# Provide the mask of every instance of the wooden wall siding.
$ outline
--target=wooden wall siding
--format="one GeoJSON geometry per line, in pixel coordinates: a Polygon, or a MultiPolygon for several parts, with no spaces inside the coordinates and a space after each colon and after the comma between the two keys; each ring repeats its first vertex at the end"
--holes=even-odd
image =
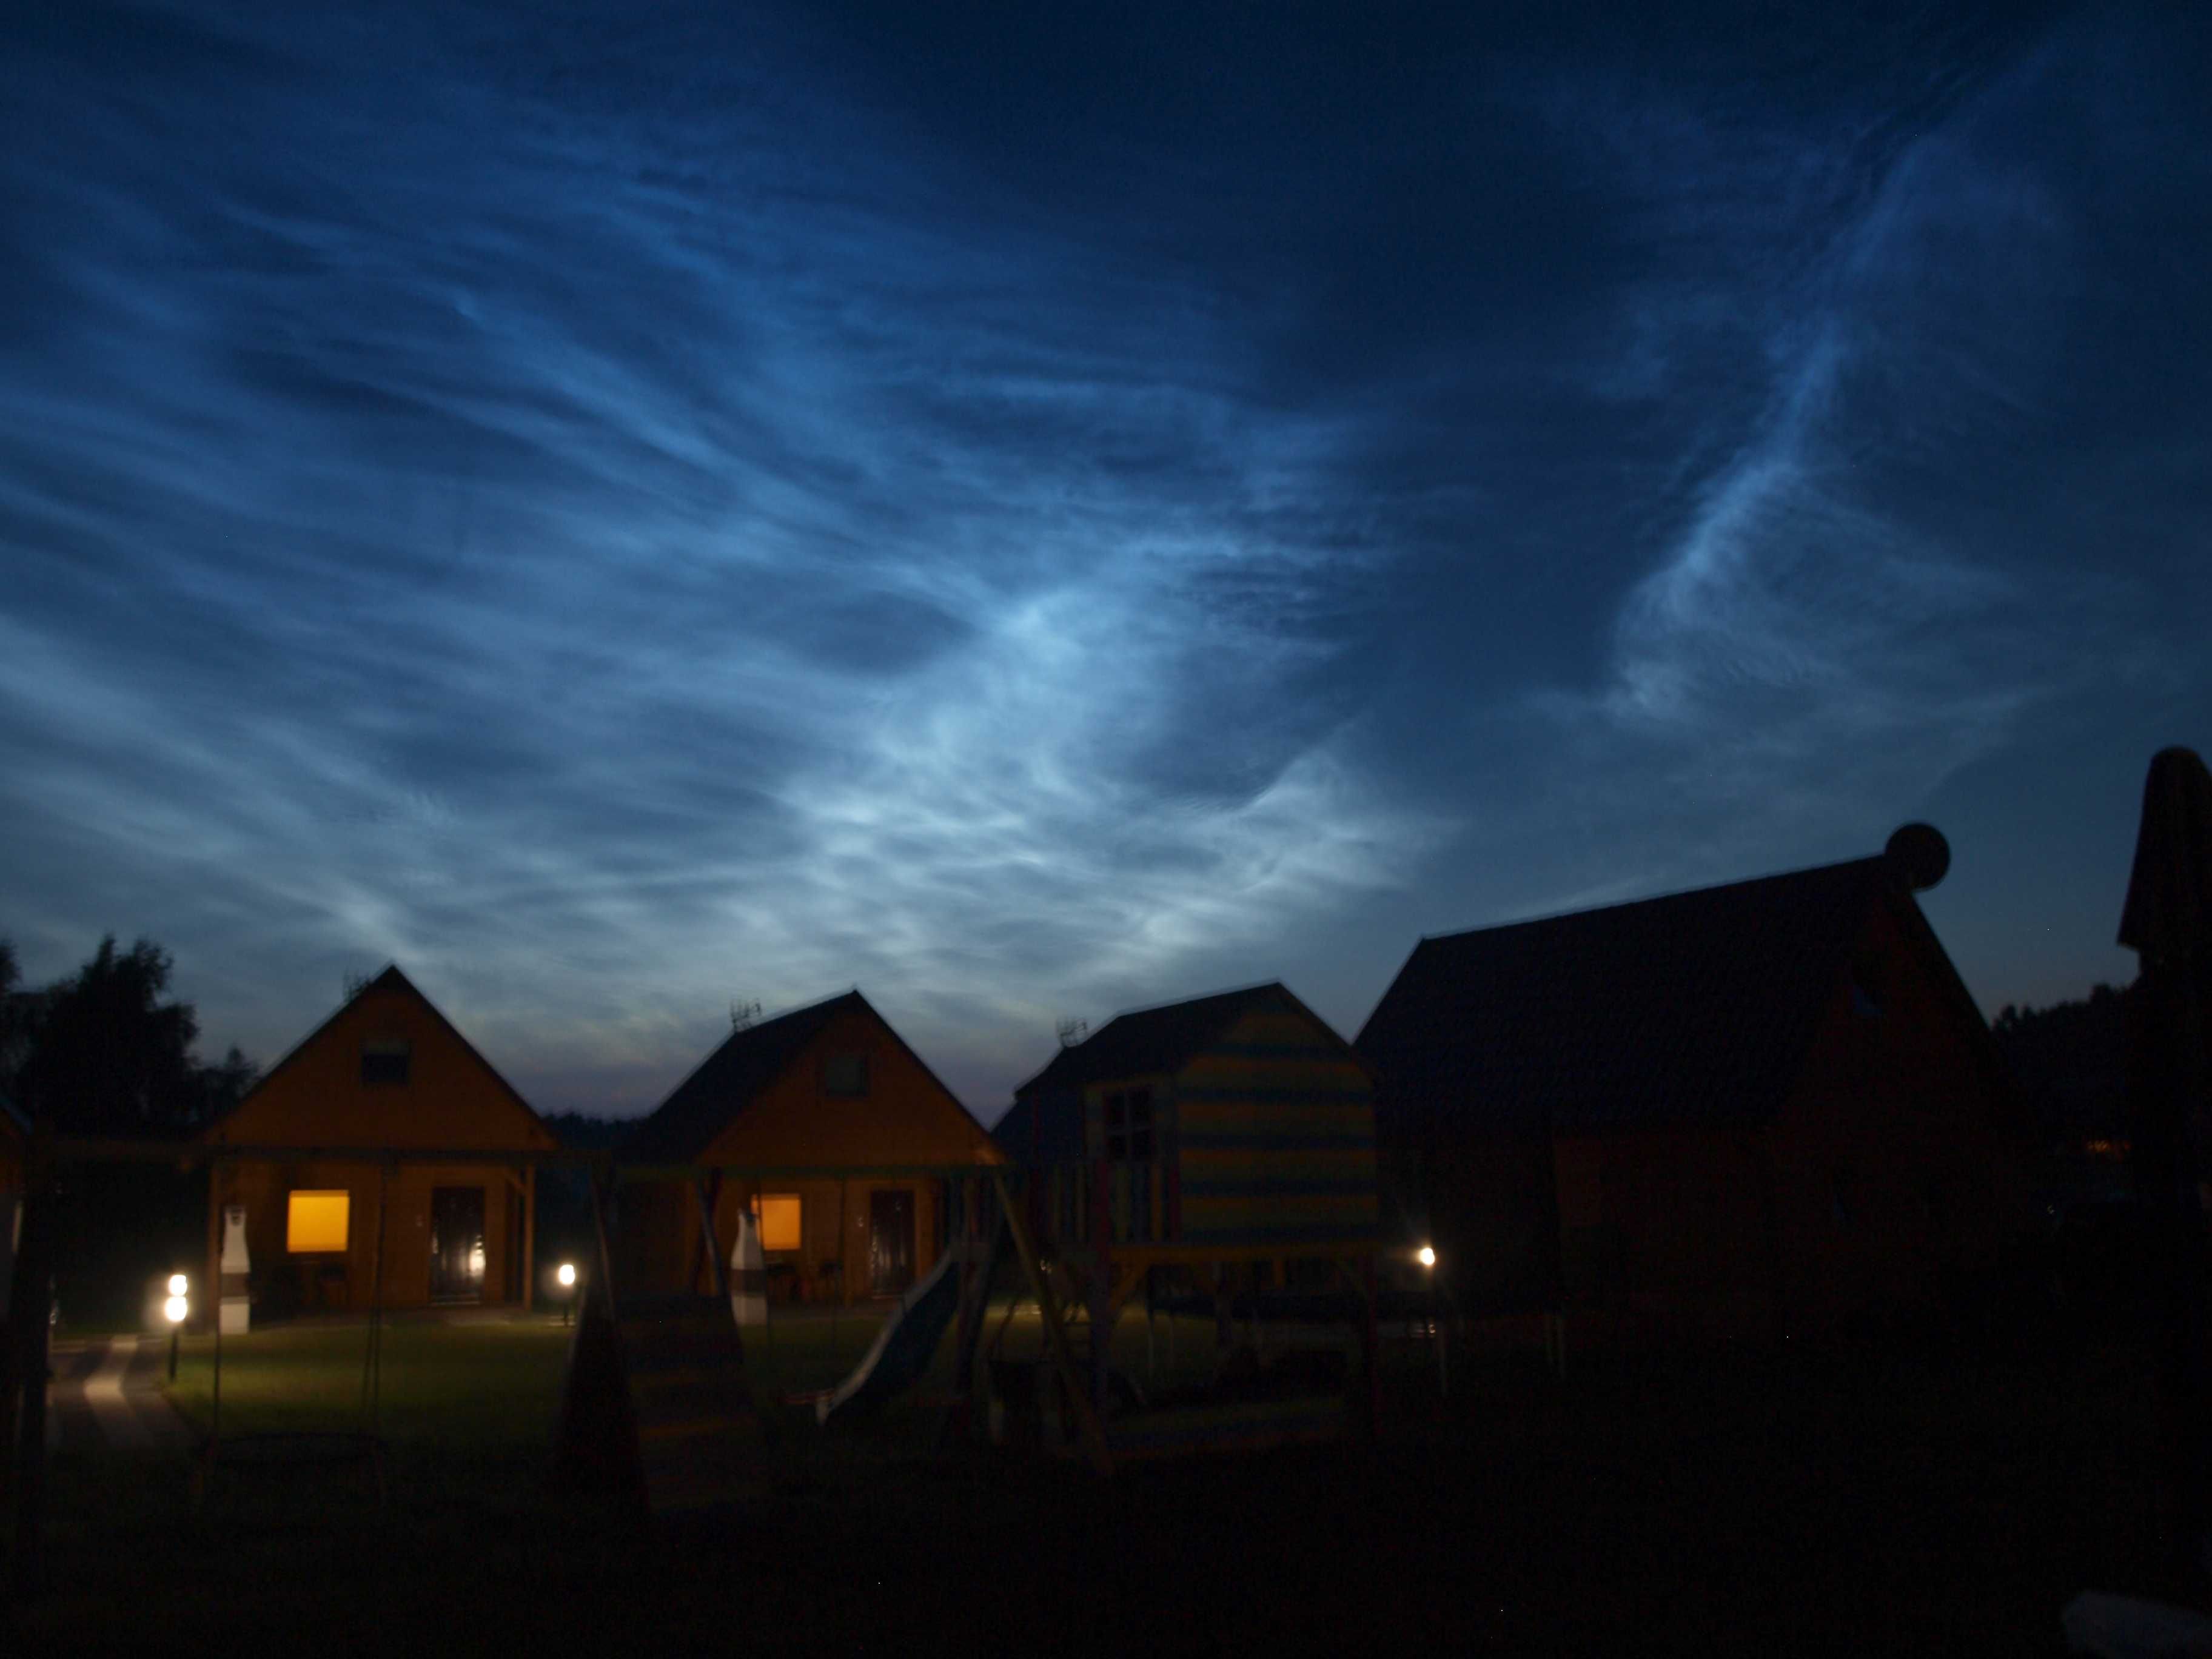
{"type": "Polygon", "coordinates": [[[1561,1138],[1555,1148],[1556,1187],[1570,1299],[1620,1305],[1695,1334],[1815,1334],[1859,1316],[1928,1310],[2002,1246],[2025,1220],[2026,1170],[2003,1091],[1989,1067],[1972,1014],[1887,905],[1874,906],[1852,955],[1875,972],[1881,1012],[1869,1016],[1856,1005],[1849,973],[1838,975],[1791,1094],[1771,1122],[1561,1138]]]}
{"type": "MultiPolygon", "coordinates": [[[[366,1310],[374,1303],[380,1170],[376,1166],[305,1162],[283,1164],[254,1162],[220,1167],[215,1176],[216,1205],[244,1204],[247,1212],[247,1237],[257,1299],[288,1303],[302,1312],[366,1310]],[[348,1191],[349,1197],[348,1248],[343,1256],[292,1256],[287,1249],[289,1194],[295,1189],[348,1191]]],[[[511,1170],[495,1166],[439,1165],[392,1170],[385,1188],[382,1300],[386,1307],[422,1306],[428,1304],[431,1194],[434,1187],[479,1188],[484,1194],[485,1270],[482,1300],[487,1304],[516,1300],[521,1291],[512,1233],[519,1231],[522,1198],[511,1170]]]]}
{"type": "Polygon", "coordinates": [[[1821,1020],[1801,1080],[1773,1126],[1775,1156],[1784,1189],[1781,1247],[1795,1301],[1808,1320],[1829,1319],[1871,1304],[1909,1308],[1931,1304],[1953,1281],[1986,1265],[2027,1220],[2028,1136],[1996,1072],[1974,1015],[1888,906],[1875,907],[1853,954],[1873,967],[1880,1013],[1870,1017],[1856,1006],[1848,977],[1839,981],[1821,1020]]]}
{"type": "Polygon", "coordinates": [[[1236,1240],[1294,1244],[1364,1241],[1376,1236],[1378,1218],[1371,1088],[1365,1072],[1341,1047],[1319,1036],[1310,1020],[1294,1009],[1255,1009],[1177,1073],[1171,1086],[1173,1152],[1178,1168],[1182,1242],[1196,1243],[1236,1240]]]}

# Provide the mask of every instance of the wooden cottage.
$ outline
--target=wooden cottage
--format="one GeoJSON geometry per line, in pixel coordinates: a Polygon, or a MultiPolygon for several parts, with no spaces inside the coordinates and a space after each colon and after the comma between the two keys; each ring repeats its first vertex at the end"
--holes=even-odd
{"type": "Polygon", "coordinates": [[[202,1134],[209,1145],[280,1149],[269,1157],[211,1164],[206,1285],[217,1284],[222,1208],[244,1206],[256,1306],[267,1311],[362,1310],[380,1297],[387,1308],[447,1304],[532,1304],[535,1169],[500,1162],[500,1153],[553,1151],[558,1139],[525,1101],[397,967],[390,967],[359,990],[202,1134]],[[390,1166],[334,1158],[321,1149],[361,1147],[398,1155],[483,1152],[483,1161],[400,1162],[390,1166]]]}
{"type": "MultiPolygon", "coordinates": [[[[727,1262],[741,1205],[757,1216],[772,1296],[851,1303],[902,1293],[937,1262],[943,1228],[943,1182],[925,1175],[842,1174],[840,1170],[988,1164],[1004,1161],[988,1134],[858,990],[733,1031],[622,1144],[626,1164],[713,1164],[819,1172],[713,1182],[716,1259],[727,1262]]],[[[620,1194],[616,1246],[622,1283],[659,1295],[705,1288],[698,1200],[682,1181],[625,1182],[620,1194]]]]}
{"type": "MultiPolygon", "coordinates": [[[[1376,1238],[1377,1206],[1371,1090],[1368,1067],[1349,1045],[1281,984],[1273,983],[1120,1015],[1082,1042],[1066,1048],[1024,1085],[996,1131],[1000,1145],[1023,1164],[1046,1171],[1103,1164],[1112,1188],[1116,1243],[1156,1246],[1180,1259],[1229,1261],[1368,1254],[1376,1238]]],[[[1048,1231],[1073,1243],[1088,1237],[1089,1226],[1066,1215],[1042,1218],[1048,1231]]]]}
{"type": "Polygon", "coordinates": [[[1894,836],[1886,855],[1545,920],[1423,939],[1382,999],[1356,1042],[1378,1077],[1376,1121],[1386,1200],[1406,1237],[1433,1242],[1445,1279],[1467,1312],[1508,1312],[1590,1304],[1706,1334],[1776,1334],[1831,1327],[1844,1318],[1931,1306],[1998,1250],[2025,1217],[2025,1132],[1983,1019],[1911,894],[1939,879],[1949,860],[1940,835],[1917,825],[1894,836]]]}

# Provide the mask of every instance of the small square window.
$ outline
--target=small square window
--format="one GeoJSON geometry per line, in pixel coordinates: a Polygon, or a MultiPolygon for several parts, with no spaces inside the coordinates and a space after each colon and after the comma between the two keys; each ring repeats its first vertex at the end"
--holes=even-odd
{"type": "Polygon", "coordinates": [[[823,1064],[823,1087],[826,1093],[835,1096],[854,1097],[865,1096],[868,1091],[867,1057],[863,1054],[847,1053],[830,1054],[823,1064]]]}
{"type": "Polygon", "coordinates": [[[363,1043],[361,1056],[360,1080],[365,1085],[406,1085],[410,1079],[412,1046],[406,1038],[391,1039],[370,1039],[363,1043]]]}

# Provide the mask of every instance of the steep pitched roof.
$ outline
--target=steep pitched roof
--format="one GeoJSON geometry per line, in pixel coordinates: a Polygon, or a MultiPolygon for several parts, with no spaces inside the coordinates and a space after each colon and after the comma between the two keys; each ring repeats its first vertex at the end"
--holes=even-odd
{"type": "Polygon", "coordinates": [[[1273,1000],[1304,1008],[1278,981],[1249,988],[1120,1014],[1080,1043],[1064,1048],[1046,1067],[1016,1089],[1017,1100],[1035,1091],[1079,1089],[1091,1083],[1176,1070],[1251,1009],[1273,1000]]]}
{"type": "Polygon", "coordinates": [[[856,990],[734,1031],[623,1140],[624,1155],[678,1164],[697,1158],[746,1103],[781,1074],[837,1013],[850,1007],[875,1012],[856,990]]]}
{"type": "Polygon", "coordinates": [[[551,1145],[558,1146],[560,1139],[538,1113],[445,1014],[394,964],[391,964],[354,992],[343,1003],[265,1073],[232,1106],[201,1127],[195,1133],[201,1139],[221,1139],[232,1118],[301,1054],[308,1050],[361,998],[373,992],[400,992],[413,998],[453,1036],[465,1053],[490,1077],[501,1091],[551,1145]]]}
{"type": "Polygon", "coordinates": [[[1772,1114],[1790,1089],[1870,906],[1887,896],[1916,910],[1891,860],[1875,857],[1551,918],[1422,940],[1354,1043],[1379,1073],[1378,1118],[1431,1110],[1498,1133],[1575,1133],[1689,1121],[1750,1121],[1772,1114]]]}

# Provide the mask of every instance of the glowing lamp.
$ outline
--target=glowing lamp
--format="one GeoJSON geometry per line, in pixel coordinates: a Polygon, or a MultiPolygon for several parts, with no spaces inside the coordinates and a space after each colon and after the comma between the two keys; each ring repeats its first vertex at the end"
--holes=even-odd
{"type": "Polygon", "coordinates": [[[561,1286],[565,1289],[573,1288],[576,1281],[576,1269],[573,1263],[562,1262],[557,1269],[556,1277],[561,1286]]]}
{"type": "Polygon", "coordinates": [[[187,1293],[188,1285],[187,1276],[179,1272],[169,1276],[167,1281],[167,1292],[171,1297],[182,1297],[187,1293]]]}
{"type": "Polygon", "coordinates": [[[1416,1259],[1424,1268],[1433,1268],[1437,1260],[1436,1253],[1432,1247],[1425,1244],[1416,1251],[1416,1259]]]}
{"type": "Polygon", "coordinates": [[[164,1312],[167,1318],[173,1325],[180,1325],[187,1317],[189,1311],[187,1297],[180,1294],[171,1294],[164,1304],[164,1312]]]}

